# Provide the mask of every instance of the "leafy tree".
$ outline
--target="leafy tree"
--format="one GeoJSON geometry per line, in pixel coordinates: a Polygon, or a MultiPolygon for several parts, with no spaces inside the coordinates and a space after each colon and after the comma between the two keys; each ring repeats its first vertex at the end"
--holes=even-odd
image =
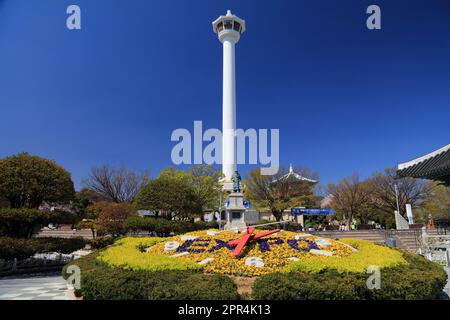
{"type": "Polygon", "coordinates": [[[223,174],[209,165],[198,165],[189,167],[188,171],[179,170],[174,168],[169,168],[160,172],[159,178],[173,179],[181,181],[191,186],[197,202],[197,207],[204,209],[218,208],[221,191],[221,185],[219,181],[223,174]]]}
{"type": "Polygon", "coordinates": [[[97,230],[103,234],[108,234],[116,236],[123,234],[125,230],[124,231],[123,223],[125,219],[131,216],[135,213],[131,204],[123,203],[111,203],[103,209],[100,213],[96,221],[97,230]]]}
{"type": "Polygon", "coordinates": [[[88,189],[96,193],[106,199],[116,203],[127,202],[131,203],[134,199],[140,190],[146,183],[148,180],[147,174],[139,174],[131,171],[124,167],[120,168],[115,168],[104,165],[102,166],[92,168],[88,178],[84,179],[82,183],[88,189]]]}
{"type": "Polygon", "coordinates": [[[221,185],[219,181],[223,176],[222,172],[215,170],[212,166],[208,165],[200,165],[196,166],[191,166],[189,169],[190,178],[189,179],[191,184],[198,199],[199,205],[204,209],[213,209],[219,207],[219,201],[221,194],[221,185]]]}
{"type": "Polygon", "coordinates": [[[69,173],[53,161],[30,155],[27,153],[22,153],[0,160],[0,197],[6,198],[12,208],[38,208],[43,201],[50,203],[65,203],[71,200],[74,194],[74,186],[69,173]]]}
{"type": "Polygon", "coordinates": [[[221,190],[219,178],[223,175],[211,166],[203,165],[189,167],[188,171],[171,168],[162,171],[156,179],[150,181],[139,193],[136,198],[134,204],[137,209],[143,209],[157,211],[164,217],[168,219],[175,217],[182,219],[192,219],[192,215],[201,214],[205,208],[217,208],[221,190]]]}
{"type": "Polygon", "coordinates": [[[134,210],[130,203],[117,203],[105,201],[100,201],[90,204],[85,210],[85,215],[83,220],[77,224],[77,228],[82,229],[90,229],[94,238],[96,236],[97,232],[101,234],[109,234],[115,236],[124,232],[123,225],[124,220],[128,217],[134,215],[134,210]]]}
{"type": "MultiPolygon", "coordinates": [[[[314,196],[313,191],[314,185],[311,181],[298,179],[292,175],[288,175],[288,171],[284,168],[280,168],[279,172],[275,175],[262,175],[260,169],[250,170],[244,182],[244,191],[246,198],[254,204],[256,208],[260,210],[269,209],[278,222],[282,220],[283,212],[287,209],[299,206],[310,206],[314,205],[314,196]]],[[[309,170],[305,169],[295,171],[301,172],[301,176],[306,177],[310,176],[309,170]]]]}
{"type": "Polygon", "coordinates": [[[441,184],[433,183],[428,196],[425,200],[422,207],[422,211],[426,214],[427,217],[430,212],[434,218],[439,218],[450,219],[450,187],[441,184]]]}
{"type": "Polygon", "coordinates": [[[83,189],[76,193],[71,205],[72,211],[79,217],[84,219],[87,215],[87,208],[95,203],[105,201],[105,198],[99,195],[95,192],[84,187],[83,189]]]}
{"type": "Polygon", "coordinates": [[[89,205],[86,209],[86,213],[85,217],[88,219],[97,219],[106,208],[110,207],[113,203],[106,201],[100,201],[89,205]]]}

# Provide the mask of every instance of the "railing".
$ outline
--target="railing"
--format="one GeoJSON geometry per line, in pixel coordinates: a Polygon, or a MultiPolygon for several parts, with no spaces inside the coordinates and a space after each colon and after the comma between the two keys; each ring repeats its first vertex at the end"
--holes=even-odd
{"type": "Polygon", "coordinates": [[[59,270],[65,265],[73,260],[74,256],[63,255],[59,254],[61,255],[56,255],[56,257],[52,259],[42,258],[30,258],[19,260],[16,257],[12,260],[4,260],[0,259],[0,276],[4,276],[20,274],[29,273],[35,273],[59,270]]]}
{"type": "Polygon", "coordinates": [[[450,267],[450,254],[449,250],[431,250],[425,254],[425,257],[430,260],[435,262],[445,267],[450,267]]]}
{"type": "Polygon", "coordinates": [[[450,268],[450,235],[430,234],[425,234],[423,241],[423,248],[425,257],[442,265],[450,268]]]}
{"type": "Polygon", "coordinates": [[[423,246],[422,237],[422,230],[420,229],[409,229],[405,230],[386,230],[386,238],[393,238],[403,243],[408,239],[404,239],[409,235],[413,235],[414,244],[414,248],[417,252],[415,253],[420,253],[421,250],[423,246]]]}

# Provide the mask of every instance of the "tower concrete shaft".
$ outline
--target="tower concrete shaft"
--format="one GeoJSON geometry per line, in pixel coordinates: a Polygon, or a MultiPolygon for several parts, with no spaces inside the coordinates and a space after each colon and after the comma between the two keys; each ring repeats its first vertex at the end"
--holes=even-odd
{"type": "Polygon", "coordinates": [[[223,110],[222,121],[222,171],[224,175],[224,179],[225,185],[230,182],[233,174],[237,169],[237,156],[235,131],[236,129],[236,87],[235,64],[235,45],[239,40],[241,35],[245,30],[245,21],[232,14],[229,9],[225,16],[220,16],[217,20],[213,22],[213,29],[217,34],[223,46],[223,102],[222,106],[223,110]]]}
{"type": "Polygon", "coordinates": [[[235,40],[231,37],[224,37],[223,42],[223,97],[222,134],[222,141],[223,145],[222,150],[222,170],[225,177],[225,180],[230,181],[233,174],[237,170],[236,155],[236,140],[235,136],[236,124],[236,95],[235,72],[235,40]]]}

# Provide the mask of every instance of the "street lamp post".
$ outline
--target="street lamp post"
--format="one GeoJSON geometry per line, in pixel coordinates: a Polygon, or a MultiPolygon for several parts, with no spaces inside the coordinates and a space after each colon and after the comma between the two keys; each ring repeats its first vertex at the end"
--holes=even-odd
{"type": "Polygon", "coordinates": [[[397,211],[399,215],[400,213],[399,198],[399,193],[397,184],[394,184],[395,193],[396,197],[397,211]]]}

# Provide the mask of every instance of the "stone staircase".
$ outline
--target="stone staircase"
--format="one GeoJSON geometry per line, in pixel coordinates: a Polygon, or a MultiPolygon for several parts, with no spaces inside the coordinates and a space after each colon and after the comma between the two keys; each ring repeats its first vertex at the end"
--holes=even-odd
{"type": "Polygon", "coordinates": [[[349,231],[320,231],[312,232],[310,233],[318,236],[331,238],[335,239],[346,238],[353,238],[362,239],[374,242],[380,244],[385,244],[386,238],[392,238],[396,240],[396,244],[397,248],[403,249],[409,251],[413,253],[418,253],[421,247],[420,238],[421,234],[420,230],[353,230],[349,231]]]}
{"type": "Polygon", "coordinates": [[[64,226],[64,225],[56,229],[51,229],[46,227],[41,229],[34,237],[40,238],[43,237],[67,238],[81,237],[87,239],[93,239],[91,230],[87,229],[78,230],[74,229],[73,229],[69,226],[64,226]]]}
{"type": "Polygon", "coordinates": [[[353,238],[362,239],[370,241],[377,243],[384,244],[386,239],[386,230],[352,230],[350,231],[316,231],[310,233],[318,236],[331,238],[335,239],[346,238],[353,238]]]}
{"type": "Polygon", "coordinates": [[[393,230],[388,232],[388,236],[396,240],[397,247],[408,251],[414,253],[420,253],[421,247],[421,230],[393,230]]]}

